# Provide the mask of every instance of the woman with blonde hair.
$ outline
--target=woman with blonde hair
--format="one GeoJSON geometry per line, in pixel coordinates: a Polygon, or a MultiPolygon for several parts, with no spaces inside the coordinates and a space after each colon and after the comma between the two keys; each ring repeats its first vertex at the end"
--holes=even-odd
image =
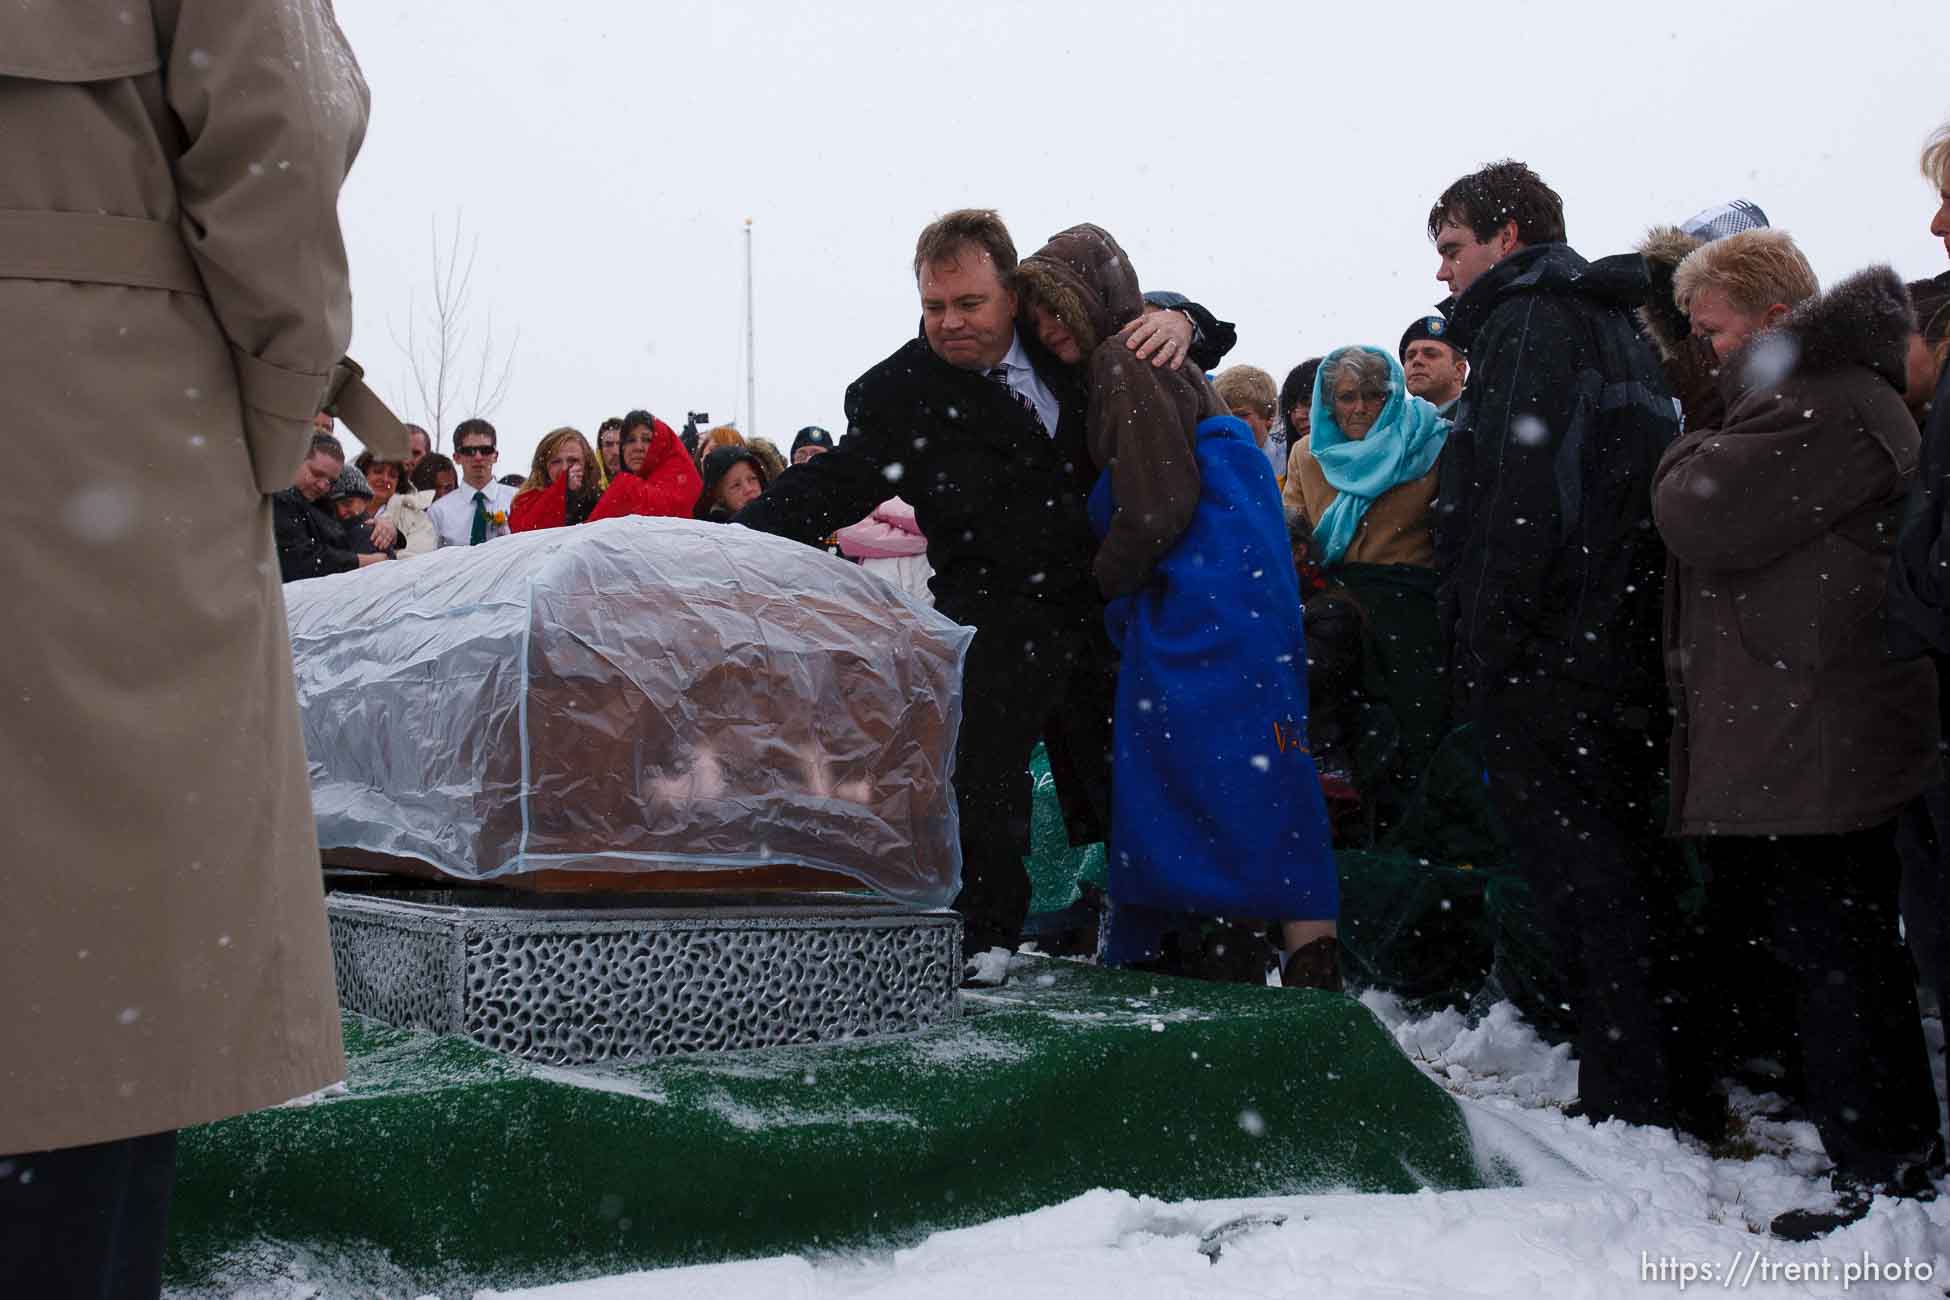
{"type": "Polygon", "coordinates": [[[564,426],[548,433],[538,445],[529,475],[517,493],[510,508],[510,531],[523,531],[576,524],[586,520],[603,493],[601,463],[585,437],[576,428],[564,426]]]}

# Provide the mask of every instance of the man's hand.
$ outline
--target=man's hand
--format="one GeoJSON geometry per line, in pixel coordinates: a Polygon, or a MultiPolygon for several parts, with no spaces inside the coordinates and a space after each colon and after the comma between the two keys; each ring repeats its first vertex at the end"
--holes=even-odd
{"type": "Polygon", "coordinates": [[[1147,312],[1125,327],[1121,335],[1139,360],[1149,360],[1154,367],[1176,366],[1186,358],[1193,335],[1193,326],[1188,316],[1176,310],[1147,312]]]}
{"type": "Polygon", "coordinates": [[[371,536],[374,546],[382,551],[391,549],[398,537],[398,530],[393,521],[382,516],[374,519],[371,523],[371,536]]]}
{"type": "Polygon", "coordinates": [[[359,568],[369,567],[374,564],[388,561],[391,557],[382,553],[362,554],[357,557],[359,568]]]}

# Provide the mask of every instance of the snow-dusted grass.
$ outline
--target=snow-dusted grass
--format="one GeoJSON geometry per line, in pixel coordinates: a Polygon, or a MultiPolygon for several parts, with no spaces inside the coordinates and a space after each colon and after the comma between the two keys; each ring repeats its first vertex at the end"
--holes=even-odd
{"type": "MultiPolygon", "coordinates": [[[[476,1300],[730,1300],[734,1297],[979,1300],[1141,1300],[1170,1297],[1402,1300],[1409,1297],[1585,1298],[1657,1295],[1708,1288],[1759,1296],[1941,1298],[1950,1292],[1950,1197],[1928,1204],[1880,1201],[1865,1220],[1820,1242],[1795,1246],[1765,1236],[1765,1224],[1784,1208],[1827,1203],[1825,1160],[1811,1125],[1767,1118],[1779,1098],[1736,1091],[1734,1106],[1746,1121],[1739,1157],[1715,1158],[1695,1142],[1662,1130],[1565,1118],[1561,1107],[1576,1096],[1577,1067],[1566,1048],[1545,1045],[1506,1004],[1473,1027],[1453,1011],[1411,1018],[1393,998],[1371,994],[1364,999],[1410,1057],[1458,1098],[1483,1161],[1513,1184],[1492,1190],[1395,1196],[1337,1195],[1168,1204],[1102,1189],[1041,1211],[936,1236],[891,1256],[774,1259],[643,1273],[515,1292],[481,1292],[476,1300]],[[1242,1215],[1285,1214],[1285,1224],[1247,1229],[1223,1244],[1215,1259],[1199,1252],[1201,1234],[1242,1215]],[[1907,1279],[1860,1279],[1864,1266],[1906,1269],[1907,1279]]],[[[1942,1045],[1941,1026],[1931,1021],[1931,1050],[1942,1045]]]]}

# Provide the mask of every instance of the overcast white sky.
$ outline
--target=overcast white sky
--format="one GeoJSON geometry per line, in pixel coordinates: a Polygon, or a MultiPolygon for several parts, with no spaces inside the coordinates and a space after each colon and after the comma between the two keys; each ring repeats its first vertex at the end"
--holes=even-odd
{"type": "Polygon", "coordinates": [[[338,0],[337,12],[373,90],[372,126],[341,203],[356,293],[354,353],[406,418],[417,417],[395,335],[431,290],[430,222],[460,219],[479,240],[476,317],[520,338],[511,392],[492,417],[502,436],[499,472],[524,471],[539,435],[566,422],[592,436],[602,416],[644,405],[676,427],[694,409],[786,443],[808,422],[842,432],[845,384],[913,335],[919,316],[909,265],[919,227],[954,206],[998,207],[1025,255],[1065,225],[1094,220],[1118,235],[1148,288],[1180,289],[1239,325],[1233,361],[1283,373],[1303,357],[1358,340],[1393,347],[1405,325],[1442,295],[1423,221],[1433,198],[1455,177],[1504,155],[1527,160],[1564,196],[1571,244],[1589,258],[1625,250],[1647,226],[1740,195],[1799,238],[1824,282],[1880,259],[1911,279],[1950,268],[1926,228],[1935,200],[1916,168],[1921,140],[1950,114],[1950,32],[1940,0],[1732,4],[1355,3],[862,0],[830,3],[559,0],[551,7],[491,0],[338,0]],[[744,412],[742,221],[756,219],[758,423],[744,412]]]}

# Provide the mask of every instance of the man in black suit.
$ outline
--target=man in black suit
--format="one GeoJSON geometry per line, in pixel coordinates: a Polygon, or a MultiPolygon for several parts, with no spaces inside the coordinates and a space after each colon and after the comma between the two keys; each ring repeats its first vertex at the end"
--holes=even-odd
{"type": "MultiPolygon", "coordinates": [[[[1031,888],[1021,860],[1028,850],[1031,800],[1027,760],[1048,725],[1052,750],[1068,751],[1057,777],[1088,788],[1066,806],[1096,805],[1107,826],[1108,698],[1101,602],[1090,573],[1097,542],[1085,515],[1085,500],[1097,473],[1084,446],[1084,390],[1028,334],[1016,331],[1015,247],[999,215],[986,209],[951,212],[925,228],[913,265],[923,310],[922,333],[859,378],[846,391],[847,432],[833,451],[789,469],[735,522],[813,543],[897,493],[913,505],[935,574],[931,586],[940,612],[978,630],[964,668],[963,716],[954,769],[963,855],[964,946],[971,983],[1000,984],[1026,917],[1031,888]]],[[[1161,358],[1174,365],[1190,342],[1188,325],[1164,343],[1161,358]]]]}

